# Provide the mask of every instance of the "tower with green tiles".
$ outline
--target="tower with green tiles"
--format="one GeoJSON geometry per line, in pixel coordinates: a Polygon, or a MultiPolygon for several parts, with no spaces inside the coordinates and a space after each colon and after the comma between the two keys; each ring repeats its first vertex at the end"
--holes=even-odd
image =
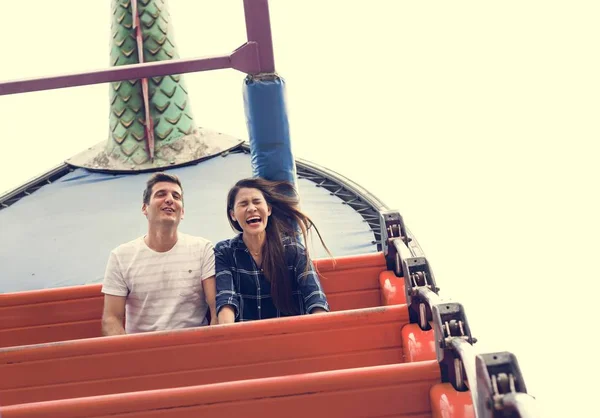
{"type": "MultiPolygon", "coordinates": [[[[162,149],[176,144],[179,139],[193,133],[195,126],[188,95],[183,78],[179,75],[168,76],[111,83],[110,94],[109,135],[107,146],[107,153],[112,156],[132,165],[140,165],[155,159],[163,159],[162,149]]],[[[179,57],[175,44],[166,0],[112,0],[112,17],[110,59],[113,66],[168,60],[179,57]]]]}
{"type": "MultiPolygon", "coordinates": [[[[239,144],[242,141],[196,126],[183,76],[178,74],[159,77],[146,78],[110,83],[109,92],[110,110],[108,140],[68,160],[72,164],[91,169],[106,171],[148,171],[181,165],[214,155],[239,144]]],[[[111,10],[112,16],[110,47],[110,65],[117,66],[176,59],[179,58],[173,34],[172,24],[166,0],[112,0],[111,10]]]]}

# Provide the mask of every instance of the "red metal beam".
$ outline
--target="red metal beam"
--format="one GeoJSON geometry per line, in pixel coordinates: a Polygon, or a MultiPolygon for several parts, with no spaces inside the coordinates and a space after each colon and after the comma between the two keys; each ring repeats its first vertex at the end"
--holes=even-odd
{"type": "MultiPolygon", "coordinates": [[[[229,68],[233,68],[231,56],[224,55],[204,58],[184,59],[118,66],[106,69],[64,75],[18,80],[0,83],[0,96],[5,95],[80,86],[135,79],[213,70],[229,68]]],[[[242,49],[246,47],[252,48],[257,46],[246,44],[242,49]]]]}

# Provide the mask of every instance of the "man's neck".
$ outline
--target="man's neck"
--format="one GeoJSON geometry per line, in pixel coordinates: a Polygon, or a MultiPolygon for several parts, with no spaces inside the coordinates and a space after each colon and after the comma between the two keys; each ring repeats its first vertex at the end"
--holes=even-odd
{"type": "Polygon", "coordinates": [[[166,252],[173,248],[176,243],[178,239],[178,232],[176,228],[149,228],[148,232],[144,238],[144,241],[149,248],[157,252],[166,252]]]}
{"type": "Polygon", "coordinates": [[[253,255],[257,255],[261,253],[262,248],[265,241],[266,235],[267,234],[263,233],[259,235],[251,235],[243,234],[242,238],[245,244],[248,249],[253,255]]]}

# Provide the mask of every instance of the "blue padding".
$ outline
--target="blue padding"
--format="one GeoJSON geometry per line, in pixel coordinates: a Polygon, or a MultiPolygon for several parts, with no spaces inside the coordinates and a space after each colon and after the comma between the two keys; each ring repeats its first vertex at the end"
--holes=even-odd
{"type": "MultiPolygon", "coordinates": [[[[101,282],[110,249],[144,234],[147,229],[147,221],[141,212],[143,188],[150,174],[138,174],[120,175],[93,173],[83,169],[77,169],[52,184],[48,184],[0,212],[0,293],[101,282]]],[[[226,157],[216,157],[196,165],[168,170],[181,178],[184,189],[185,216],[179,228],[182,232],[205,237],[214,242],[231,237],[235,234],[231,229],[226,218],[226,196],[229,189],[239,179],[250,176],[251,172],[248,154],[231,154],[226,157]]],[[[368,225],[359,214],[325,189],[306,179],[299,179],[298,186],[302,201],[302,208],[314,221],[335,257],[375,252],[374,236],[368,225]]],[[[314,257],[327,257],[315,236],[310,247],[314,257]]]]}
{"type": "Polygon", "coordinates": [[[291,148],[289,125],[286,102],[285,83],[280,77],[273,80],[258,80],[247,77],[244,83],[243,95],[247,126],[249,136],[251,152],[252,175],[270,180],[286,180],[296,185],[296,167],[291,148]]]}

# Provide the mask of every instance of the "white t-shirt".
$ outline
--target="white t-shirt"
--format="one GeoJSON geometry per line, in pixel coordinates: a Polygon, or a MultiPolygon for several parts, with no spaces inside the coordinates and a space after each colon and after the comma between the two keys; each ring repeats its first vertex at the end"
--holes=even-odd
{"type": "Polygon", "coordinates": [[[178,241],[172,249],[166,252],[157,252],[149,248],[142,237],[121,245],[110,253],[102,288],[102,293],[118,296],[126,296],[126,333],[134,333],[201,326],[207,324],[205,316],[208,308],[203,290],[202,281],[215,275],[214,251],[212,243],[204,238],[178,233],[178,241]]]}

